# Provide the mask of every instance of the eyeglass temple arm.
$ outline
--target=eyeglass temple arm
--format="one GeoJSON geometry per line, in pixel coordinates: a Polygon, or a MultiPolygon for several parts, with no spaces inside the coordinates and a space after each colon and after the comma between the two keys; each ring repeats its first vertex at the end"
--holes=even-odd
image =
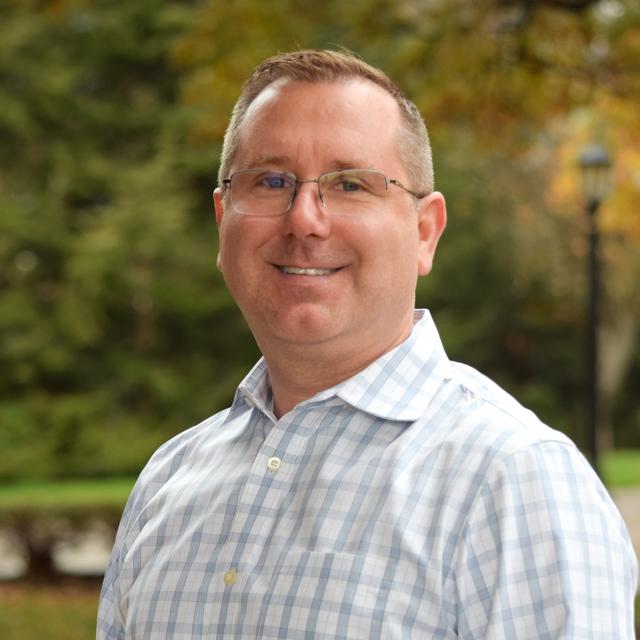
{"type": "Polygon", "coordinates": [[[415,192],[405,187],[402,183],[395,179],[389,179],[389,183],[390,183],[402,189],[413,196],[418,199],[421,199],[429,195],[425,192],[415,192]]]}

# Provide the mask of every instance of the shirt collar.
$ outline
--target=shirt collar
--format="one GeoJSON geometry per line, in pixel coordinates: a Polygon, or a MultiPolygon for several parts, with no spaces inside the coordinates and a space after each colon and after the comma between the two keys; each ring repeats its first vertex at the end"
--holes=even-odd
{"type": "Polygon", "coordinates": [[[272,393],[268,372],[265,359],[262,356],[239,385],[236,391],[234,399],[228,417],[229,420],[240,411],[245,410],[247,406],[256,408],[269,416],[275,421],[272,411],[273,404],[272,393]]]}
{"type": "Polygon", "coordinates": [[[384,354],[361,372],[334,387],[336,395],[360,410],[387,419],[406,421],[415,421],[424,414],[427,407],[443,381],[451,377],[450,364],[429,311],[425,310],[416,310],[414,324],[411,334],[405,341],[390,351],[384,354]]]}
{"type": "MultiPolygon", "coordinates": [[[[413,329],[408,338],[398,346],[383,355],[359,373],[331,388],[322,391],[305,401],[310,404],[336,397],[360,410],[382,418],[403,421],[414,421],[424,414],[427,407],[442,382],[451,377],[450,362],[446,355],[433,320],[428,310],[416,310],[413,329]]],[[[258,409],[275,421],[272,411],[272,395],[265,359],[261,358],[238,387],[229,417],[247,405],[258,409]]]]}

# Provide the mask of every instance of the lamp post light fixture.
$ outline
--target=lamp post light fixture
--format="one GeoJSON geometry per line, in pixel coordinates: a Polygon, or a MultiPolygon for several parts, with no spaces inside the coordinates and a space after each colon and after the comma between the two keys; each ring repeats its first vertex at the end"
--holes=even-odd
{"type": "Polygon", "coordinates": [[[598,211],[602,202],[610,190],[610,176],[611,160],[605,148],[598,144],[589,144],[583,149],[578,162],[581,171],[583,192],[586,204],[588,248],[587,267],[588,289],[587,313],[586,362],[586,439],[587,453],[595,472],[599,473],[599,429],[600,407],[599,376],[599,343],[598,339],[600,316],[600,296],[601,292],[600,269],[598,211]]]}

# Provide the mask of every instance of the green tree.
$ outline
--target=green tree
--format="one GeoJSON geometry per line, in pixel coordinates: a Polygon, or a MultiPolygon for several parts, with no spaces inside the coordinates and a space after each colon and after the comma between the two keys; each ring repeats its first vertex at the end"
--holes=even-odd
{"type": "MultiPolygon", "coordinates": [[[[236,385],[258,353],[215,268],[216,236],[210,201],[223,132],[241,82],[257,62],[281,49],[345,46],[389,72],[418,104],[432,132],[438,185],[449,201],[450,222],[432,275],[419,285],[419,303],[433,309],[451,356],[482,368],[556,425],[579,437],[581,414],[582,261],[576,185],[568,170],[581,141],[595,132],[592,122],[603,122],[600,133],[626,162],[618,172],[616,198],[606,210],[609,318],[636,317],[623,310],[637,308],[638,229],[631,221],[639,199],[637,118],[640,89],[637,70],[640,12],[634,0],[478,0],[393,0],[236,2],[140,0],[9,0],[0,5],[0,261],[0,450],[12,452],[0,459],[0,478],[135,473],[157,444],[229,403],[236,385]]],[[[638,443],[637,384],[623,374],[637,365],[638,340],[632,324],[628,359],[617,367],[617,387],[609,395],[621,443],[638,443]]]]}
{"type": "MultiPolygon", "coordinates": [[[[572,169],[580,140],[596,134],[614,143],[637,172],[639,166],[632,150],[639,147],[630,120],[637,119],[639,92],[637,68],[640,17],[637,4],[631,1],[543,0],[418,1],[362,0],[346,3],[335,0],[306,6],[296,0],[283,0],[271,5],[244,0],[221,11],[216,3],[204,1],[195,21],[174,45],[174,59],[188,71],[182,86],[182,98],[195,112],[194,130],[203,146],[219,140],[240,82],[258,61],[277,50],[343,45],[389,72],[418,104],[431,130],[435,149],[437,184],[449,199],[450,223],[437,257],[434,274],[420,285],[419,301],[435,310],[453,357],[470,361],[497,378],[544,417],[580,440],[583,399],[583,277],[579,196],[574,177],[566,178],[566,166],[572,169]],[[605,124],[579,134],[572,123],[582,115],[605,124]],[[558,190],[571,198],[554,197],[558,190]]],[[[606,316],[604,361],[612,404],[636,393],[624,376],[633,358],[614,358],[614,353],[638,353],[636,315],[625,312],[638,307],[637,287],[616,284],[638,282],[638,235],[629,215],[640,198],[637,182],[631,177],[621,182],[619,214],[608,227],[607,260],[614,254],[614,245],[625,247],[607,268],[609,297],[606,316]],[[620,319],[632,319],[621,332],[620,319]]],[[[636,416],[617,413],[618,430],[640,434],[636,416]]]]}
{"type": "Polygon", "coordinates": [[[185,151],[184,124],[189,118],[176,103],[179,74],[166,58],[171,42],[189,15],[189,7],[153,0],[130,2],[19,2],[3,5],[0,51],[0,159],[0,259],[4,266],[0,280],[0,450],[12,452],[0,459],[0,477],[92,475],[136,472],[156,445],[228,402],[244,367],[255,355],[250,346],[237,354],[236,345],[249,342],[215,267],[216,238],[209,204],[205,210],[195,195],[194,178],[185,151]]]}

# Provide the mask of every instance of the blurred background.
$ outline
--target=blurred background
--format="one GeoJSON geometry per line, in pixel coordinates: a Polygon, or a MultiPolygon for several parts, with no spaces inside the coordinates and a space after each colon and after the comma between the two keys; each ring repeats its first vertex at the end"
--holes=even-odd
{"type": "Polygon", "coordinates": [[[431,275],[419,283],[418,306],[431,308],[450,357],[481,369],[592,456],[589,407],[588,309],[589,199],[583,192],[578,161],[586,145],[596,143],[607,150],[612,168],[597,214],[600,274],[598,467],[631,526],[640,516],[640,6],[637,0],[283,0],[127,0],[0,0],[0,578],[0,637],[92,638],[99,580],[120,511],[137,473],[157,445],[229,404],[238,383],[259,355],[257,349],[215,266],[217,235],[211,201],[224,131],[241,83],[260,60],[277,52],[310,47],[349,48],[393,77],[422,111],[433,140],[437,187],[447,198],[450,220],[431,275]]]}

